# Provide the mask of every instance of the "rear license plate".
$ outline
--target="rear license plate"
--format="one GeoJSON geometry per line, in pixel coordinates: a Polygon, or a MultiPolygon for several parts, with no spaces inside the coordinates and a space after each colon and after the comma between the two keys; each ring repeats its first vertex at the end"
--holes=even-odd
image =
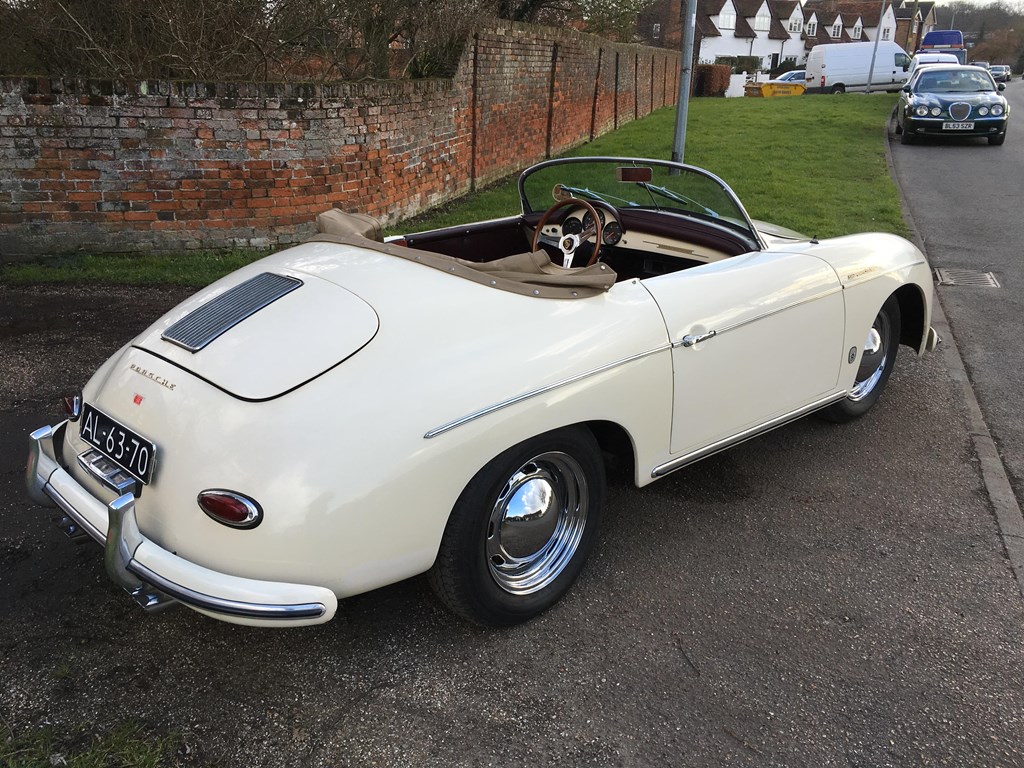
{"type": "Polygon", "coordinates": [[[943,124],[943,130],[974,130],[974,122],[947,122],[943,124]]]}
{"type": "Polygon", "coordinates": [[[85,441],[96,448],[105,456],[144,484],[148,484],[151,478],[156,455],[156,445],[151,441],[144,438],[88,404],[84,404],[80,434],[85,441]]]}

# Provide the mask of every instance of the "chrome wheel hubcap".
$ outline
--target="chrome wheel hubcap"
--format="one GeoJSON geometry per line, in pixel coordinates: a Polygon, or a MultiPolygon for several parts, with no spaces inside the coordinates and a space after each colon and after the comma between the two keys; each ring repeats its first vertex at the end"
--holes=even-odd
{"type": "Polygon", "coordinates": [[[882,376],[886,366],[890,329],[888,317],[885,313],[879,313],[865,341],[863,353],[855,382],[848,399],[855,402],[862,400],[874,390],[882,376]]]}
{"type": "Polygon", "coordinates": [[[489,518],[485,544],[488,567],[492,577],[503,590],[516,595],[530,594],[546,588],[561,574],[578,549],[586,523],[588,507],[588,489],[582,466],[571,456],[561,452],[549,452],[537,456],[526,462],[509,477],[498,496],[489,518]]]}

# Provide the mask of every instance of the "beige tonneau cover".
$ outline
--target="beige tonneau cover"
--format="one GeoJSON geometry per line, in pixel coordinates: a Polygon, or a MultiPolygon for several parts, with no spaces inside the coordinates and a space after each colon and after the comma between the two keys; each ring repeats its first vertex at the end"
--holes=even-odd
{"type": "Polygon", "coordinates": [[[486,286],[533,297],[570,299],[591,297],[606,292],[614,285],[616,278],[614,270],[602,263],[580,268],[563,268],[552,263],[544,251],[516,254],[489,262],[477,263],[392,243],[382,242],[381,226],[374,218],[360,214],[353,215],[334,209],[318,215],[317,223],[320,234],[313,237],[312,241],[331,242],[373,250],[413,261],[486,286]]]}

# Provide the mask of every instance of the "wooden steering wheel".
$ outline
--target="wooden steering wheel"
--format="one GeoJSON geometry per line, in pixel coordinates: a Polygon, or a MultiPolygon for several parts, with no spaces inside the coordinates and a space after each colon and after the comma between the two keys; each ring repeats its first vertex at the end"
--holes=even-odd
{"type": "Polygon", "coordinates": [[[544,213],[534,232],[531,250],[535,252],[538,248],[539,240],[544,226],[555,212],[567,206],[574,206],[584,208],[590,213],[593,224],[578,234],[562,234],[557,245],[563,254],[563,267],[571,267],[574,254],[581,244],[590,238],[594,237],[594,247],[590,258],[586,266],[590,266],[597,263],[602,243],[603,231],[603,222],[594,206],[584,200],[570,197],[557,202],[544,213]]]}

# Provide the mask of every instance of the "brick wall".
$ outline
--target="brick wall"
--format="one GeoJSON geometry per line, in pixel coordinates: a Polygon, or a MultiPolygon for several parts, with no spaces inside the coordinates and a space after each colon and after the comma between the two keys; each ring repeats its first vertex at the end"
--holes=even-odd
{"type": "Polygon", "coordinates": [[[392,222],[459,195],[675,101],[679,55],[665,50],[615,44],[572,31],[505,23],[479,33],[468,43],[454,79],[422,81],[379,81],[325,85],[254,83],[111,82],[0,78],[0,258],[89,251],[171,250],[283,244],[303,239],[312,233],[315,214],[330,207],[369,213],[392,222]]]}

